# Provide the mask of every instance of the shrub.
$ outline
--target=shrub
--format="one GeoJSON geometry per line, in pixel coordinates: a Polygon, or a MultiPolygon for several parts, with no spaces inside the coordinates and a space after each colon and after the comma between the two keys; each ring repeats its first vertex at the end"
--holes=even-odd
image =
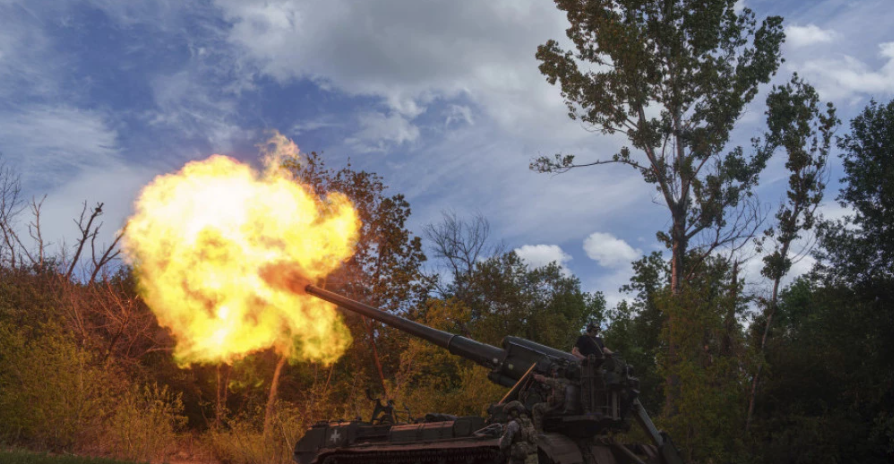
{"type": "Polygon", "coordinates": [[[108,446],[114,456],[125,459],[139,461],[151,461],[162,459],[174,450],[176,439],[175,433],[185,425],[186,418],[182,416],[183,406],[180,395],[171,393],[166,386],[160,388],[156,383],[141,388],[133,387],[127,390],[118,399],[116,406],[104,424],[104,446],[108,446]]]}
{"type": "Polygon", "coordinates": [[[99,432],[102,419],[111,403],[116,382],[112,373],[98,365],[92,353],[79,347],[71,337],[52,327],[43,327],[35,337],[27,338],[14,328],[0,323],[0,435],[6,442],[17,442],[41,449],[60,450],[72,450],[76,444],[88,441],[99,432]]]}
{"type": "Polygon", "coordinates": [[[263,431],[263,409],[258,409],[253,415],[244,415],[225,421],[226,426],[209,432],[208,439],[216,457],[227,464],[253,464],[258,463],[281,464],[291,464],[294,445],[303,434],[307,426],[307,417],[300,409],[282,402],[278,402],[267,435],[263,431]]]}

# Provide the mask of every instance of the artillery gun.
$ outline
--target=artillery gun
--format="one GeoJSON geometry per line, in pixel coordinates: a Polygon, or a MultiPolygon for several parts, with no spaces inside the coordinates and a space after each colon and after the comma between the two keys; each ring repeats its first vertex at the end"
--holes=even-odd
{"type": "Polygon", "coordinates": [[[420,324],[309,284],[304,290],[309,294],[427,341],[491,370],[487,377],[494,383],[511,388],[503,398],[489,409],[491,425],[486,427],[485,420],[477,416],[459,417],[442,414],[428,414],[424,420],[413,423],[396,424],[391,421],[361,421],[325,421],[315,424],[296,445],[294,457],[297,464],[400,463],[479,464],[505,462],[499,448],[500,426],[503,403],[519,400],[529,409],[546,398],[533,374],[550,375],[551,367],[562,366],[568,381],[564,407],[544,417],[544,433],[537,437],[539,463],[563,464],[682,464],[682,460],[668,435],[657,430],[637,397],[639,382],[619,356],[593,357],[580,361],[569,353],[513,336],[504,337],[500,348],[420,324]],[[631,416],[651,438],[652,444],[624,444],[614,441],[612,433],[629,430],[631,416]]]}

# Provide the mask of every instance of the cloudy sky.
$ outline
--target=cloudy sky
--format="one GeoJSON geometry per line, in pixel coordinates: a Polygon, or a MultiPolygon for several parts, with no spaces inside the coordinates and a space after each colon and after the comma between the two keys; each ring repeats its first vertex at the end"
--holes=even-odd
{"type": "MultiPolygon", "coordinates": [[[[0,151],[5,162],[20,172],[27,196],[47,194],[43,220],[46,231],[58,243],[77,232],[71,221],[83,201],[104,203],[108,233],[121,226],[140,187],[157,175],[178,169],[184,162],[220,153],[257,163],[256,144],[266,139],[266,130],[279,129],[305,151],[324,152],[329,164],[337,167],[350,158],[356,167],[382,174],[393,193],[405,193],[414,210],[410,227],[417,232],[449,209],[464,217],[479,212],[490,220],[494,236],[534,265],[556,260],[581,279],[586,290],[602,290],[615,302],[618,287],[629,278],[629,261],[660,248],[654,232],[668,228],[668,214],[635,171],[603,165],[553,177],[528,170],[531,158],[563,152],[590,159],[611,154],[623,141],[592,133],[567,118],[558,90],[546,83],[533,56],[538,44],[564,37],[565,17],[547,0],[304,1],[292,0],[0,0],[0,151]]],[[[834,102],[846,122],[872,98],[887,101],[894,96],[894,14],[894,0],[744,0],[760,16],[783,15],[788,37],[778,83],[797,71],[817,87],[823,98],[834,102]]],[[[759,194],[767,205],[779,202],[786,181],[780,158],[765,172],[759,194]]],[[[761,130],[763,94],[742,119],[735,136],[741,144],[761,130]]],[[[834,203],[841,168],[836,161],[825,210],[831,217],[843,213],[834,203]]]]}

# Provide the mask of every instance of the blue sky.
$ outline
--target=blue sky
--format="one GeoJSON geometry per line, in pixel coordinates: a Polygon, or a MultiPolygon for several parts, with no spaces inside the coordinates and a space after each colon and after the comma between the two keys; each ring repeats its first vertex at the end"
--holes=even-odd
{"type": "MultiPolygon", "coordinates": [[[[537,174],[527,169],[531,158],[561,152],[588,158],[611,155],[624,140],[591,133],[568,119],[559,92],[538,74],[535,47],[551,38],[564,39],[565,19],[547,0],[369,1],[225,0],[188,2],[173,0],[0,0],[0,151],[5,162],[20,172],[27,197],[47,195],[41,221],[56,247],[72,242],[77,231],[71,221],[83,203],[105,202],[105,237],[121,226],[140,187],[156,175],[178,169],[184,162],[218,153],[257,163],[256,144],[264,140],[266,130],[278,129],[305,151],[324,152],[329,164],[337,167],[350,158],[356,167],[382,174],[393,193],[405,193],[414,210],[410,226],[416,233],[449,209],[464,217],[479,212],[491,221],[493,235],[535,265],[557,260],[579,277],[587,290],[602,290],[615,302],[618,287],[630,277],[629,260],[660,248],[654,233],[667,228],[668,214],[636,172],[620,167],[588,168],[557,176],[537,174]]],[[[777,84],[797,71],[838,107],[840,118],[847,123],[872,97],[887,102],[894,94],[894,4],[893,0],[745,1],[759,16],[782,15],[789,35],[777,84]]],[[[759,193],[766,205],[775,205],[783,194],[786,180],[780,157],[765,172],[759,193]]],[[[741,145],[761,130],[765,87],[740,122],[735,138],[741,145]]],[[[841,171],[836,158],[824,213],[834,218],[845,213],[833,203],[841,171]]],[[[753,260],[749,274],[759,288],[759,260],[753,260]]],[[[809,258],[796,267],[809,268],[809,258]]]]}

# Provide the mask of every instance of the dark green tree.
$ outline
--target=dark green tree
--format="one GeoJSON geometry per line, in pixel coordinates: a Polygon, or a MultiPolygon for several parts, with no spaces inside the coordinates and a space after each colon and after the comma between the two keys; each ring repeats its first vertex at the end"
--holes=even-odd
{"type": "MultiPolygon", "coordinates": [[[[405,226],[411,211],[410,206],[402,194],[388,196],[382,178],[376,174],[353,169],[350,164],[339,170],[328,168],[319,154],[313,152],[297,158],[286,159],[284,165],[298,181],[313,188],[317,194],[325,196],[329,192],[341,192],[353,202],[362,223],[359,239],[353,255],[344,266],[328,277],[325,285],[353,299],[390,311],[407,310],[417,306],[426,290],[420,266],[426,259],[420,238],[413,235],[405,226]]],[[[373,360],[383,389],[387,390],[386,381],[396,370],[399,363],[399,354],[406,345],[406,337],[365,318],[358,318],[364,332],[354,334],[356,342],[370,346],[373,360]]]]}
{"type": "Polygon", "coordinates": [[[838,140],[838,146],[842,153],[845,176],[841,181],[846,183],[837,197],[842,206],[852,208],[855,214],[843,221],[824,223],[820,229],[823,246],[818,256],[824,263],[822,267],[825,274],[842,282],[870,284],[873,280],[889,280],[894,277],[894,155],[894,100],[886,104],[879,104],[873,101],[856,117],[851,121],[851,132],[838,140]]]}
{"type": "Polygon", "coordinates": [[[632,263],[634,273],[629,283],[621,287],[621,291],[634,296],[630,302],[624,301],[615,308],[608,311],[609,325],[604,334],[606,345],[615,351],[623,354],[625,359],[636,368],[636,376],[641,380],[640,399],[648,411],[659,411],[663,402],[661,395],[661,378],[657,371],[656,360],[664,345],[660,336],[666,317],[659,305],[660,301],[669,291],[669,265],[660,252],[654,252],[632,263]]]}
{"type": "MultiPolygon", "coordinates": [[[[763,333],[758,349],[759,357],[763,354],[777,305],[780,282],[792,266],[792,245],[804,232],[812,229],[815,222],[815,213],[821,202],[825,185],[824,180],[833,133],[839,122],[831,103],[825,104],[825,110],[821,109],[819,97],[814,88],[794,75],[788,84],[773,88],[767,99],[767,122],[769,131],[765,137],[769,146],[783,148],[787,154],[786,167],[790,174],[787,194],[776,215],[776,224],[766,230],[764,240],[772,243],[772,251],[763,258],[762,275],[772,282],[771,294],[768,300],[763,302],[764,311],[762,317],[763,333]]],[[[750,426],[756,393],[764,363],[759,363],[753,377],[746,423],[746,431],[750,426]]]]}
{"type": "MultiPolygon", "coordinates": [[[[460,328],[477,340],[497,346],[505,335],[515,335],[561,349],[569,351],[580,330],[590,320],[602,320],[606,301],[600,292],[592,294],[581,290],[579,278],[568,275],[555,263],[532,269],[513,251],[476,263],[471,275],[467,276],[466,300],[457,299],[469,310],[468,322],[460,328]]],[[[454,295],[447,295],[449,300],[454,295]]]]}
{"type": "Polygon", "coordinates": [[[737,206],[755,183],[770,153],[759,149],[752,157],[745,156],[740,146],[725,152],[731,130],[757,92],[759,84],[768,82],[780,64],[780,46],[784,38],[780,17],[768,17],[758,26],[753,13],[747,8],[737,14],[734,0],[592,0],[588,1],[556,0],[559,9],[566,11],[571,26],[566,32],[578,51],[564,51],[554,39],[539,47],[536,56],[541,61],[540,70],[551,84],[559,84],[571,117],[607,134],[624,133],[633,147],[624,147],[610,159],[577,162],[574,154],[537,158],[530,167],[541,172],[562,172],[577,167],[614,163],[629,165],[639,171],[647,183],[654,184],[672,215],[670,234],[662,234],[672,251],[671,288],[677,294],[684,276],[683,262],[690,241],[704,230],[725,225],[728,208],[737,206]]]}
{"type": "MultiPolygon", "coordinates": [[[[557,7],[566,12],[571,26],[566,30],[577,51],[564,51],[554,39],[537,48],[540,70],[551,84],[559,84],[571,118],[580,121],[605,134],[623,133],[631,143],[610,158],[578,162],[573,154],[542,157],[530,163],[532,169],[542,172],[562,172],[578,167],[617,163],[634,167],[657,191],[671,214],[671,230],[658,236],[671,250],[671,294],[679,295],[684,280],[713,249],[752,231],[754,215],[728,214],[742,205],[742,198],[749,195],[771,152],[754,140],[755,153],[748,157],[740,146],[727,150],[731,130],[762,83],[767,83],[781,62],[780,46],[784,38],[781,17],[768,17],[758,24],[754,14],[747,8],[737,13],[734,0],[556,0],[557,7]],[[684,264],[692,239],[706,237],[695,263],[684,264]]],[[[677,381],[668,378],[667,405],[672,412],[677,381]]],[[[672,363],[676,356],[674,344],[667,346],[672,363]]]]}
{"type": "Polygon", "coordinates": [[[664,324],[661,336],[662,343],[675,344],[682,355],[670,363],[667,350],[661,350],[656,357],[658,372],[663,378],[678,378],[681,388],[675,400],[677,409],[674,414],[663,414],[656,419],[659,426],[668,431],[689,462],[732,462],[744,452],[743,431],[745,422],[749,373],[744,370],[744,335],[738,323],[730,324],[730,313],[733,321],[744,311],[747,303],[741,296],[741,286],[736,263],[728,260],[723,256],[710,256],[685,283],[680,294],[673,296],[668,290],[662,293],[658,304],[666,318],[676,318],[676,324],[664,324]]]}
{"type": "Polygon", "coordinates": [[[841,284],[805,275],[781,292],[777,316],[766,349],[767,374],[758,393],[750,437],[754,444],[752,454],[759,463],[889,463],[894,449],[894,376],[890,367],[894,361],[894,339],[890,335],[894,330],[894,289],[876,284],[873,289],[841,284]]]}
{"type": "Polygon", "coordinates": [[[851,123],[851,132],[837,140],[842,153],[845,175],[838,199],[845,207],[853,208],[854,215],[843,220],[824,222],[819,225],[818,264],[813,274],[801,278],[780,294],[777,322],[771,327],[766,347],[766,361],[769,371],[759,391],[754,413],[752,437],[763,462],[847,462],[876,463],[889,462],[894,451],[894,377],[890,368],[894,360],[894,281],[891,240],[894,227],[894,191],[891,187],[894,176],[894,101],[884,105],[872,101],[851,123]]]}
{"type": "Polygon", "coordinates": [[[468,317],[453,330],[497,346],[505,335],[516,335],[568,351],[581,328],[590,320],[602,320],[606,302],[600,292],[592,294],[581,290],[579,279],[569,274],[555,263],[536,268],[529,267],[515,252],[502,252],[502,243],[491,239],[489,222],[478,213],[469,220],[452,213],[445,213],[440,222],[426,226],[425,233],[431,244],[434,263],[442,273],[437,279],[435,295],[441,300],[449,300],[468,310],[468,317]]]}

